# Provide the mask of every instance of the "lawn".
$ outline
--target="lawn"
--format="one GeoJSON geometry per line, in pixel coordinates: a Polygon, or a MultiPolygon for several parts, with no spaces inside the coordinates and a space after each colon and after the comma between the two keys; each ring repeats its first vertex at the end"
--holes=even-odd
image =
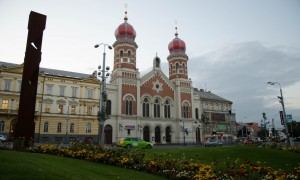
{"type": "Polygon", "coordinates": [[[185,159],[187,160],[192,159],[204,164],[211,164],[216,159],[218,163],[221,166],[225,165],[225,162],[233,162],[237,160],[237,164],[242,164],[246,160],[250,160],[251,162],[255,162],[260,161],[263,166],[269,166],[275,169],[281,169],[290,171],[295,167],[300,166],[300,154],[281,150],[266,148],[259,147],[239,146],[232,146],[228,147],[220,147],[198,148],[190,148],[156,149],[146,150],[146,158],[150,158],[159,154],[164,154],[166,158],[185,159]]]}
{"type": "Polygon", "coordinates": [[[31,153],[26,152],[8,151],[0,150],[0,179],[2,180],[33,179],[41,180],[44,179],[56,179],[54,180],[63,179],[76,179],[80,180],[97,179],[105,180],[122,179],[141,179],[142,176],[144,180],[164,179],[161,177],[152,175],[152,174],[140,172],[128,169],[107,165],[92,162],[88,161],[75,159],[43,154],[31,153]]]}

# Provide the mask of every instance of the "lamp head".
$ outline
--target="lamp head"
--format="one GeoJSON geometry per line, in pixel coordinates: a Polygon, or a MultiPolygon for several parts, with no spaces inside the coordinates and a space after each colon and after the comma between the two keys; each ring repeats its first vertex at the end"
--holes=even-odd
{"type": "Polygon", "coordinates": [[[272,82],[268,82],[267,84],[274,85],[276,83],[272,82]]]}
{"type": "Polygon", "coordinates": [[[112,46],[108,45],[108,48],[111,49],[112,49],[112,46]]]}
{"type": "Polygon", "coordinates": [[[97,44],[93,47],[98,48],[99,46],[99,44],[97,44]]]}

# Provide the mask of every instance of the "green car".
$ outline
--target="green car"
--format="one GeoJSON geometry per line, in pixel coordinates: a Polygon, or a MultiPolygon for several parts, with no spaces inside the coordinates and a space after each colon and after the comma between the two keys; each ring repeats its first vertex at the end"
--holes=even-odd
{"type": "Polygon", "coordinates": [[[139,138],[136,138],[128,137],[126,138],[121,138],[117,145],[121,147],[128,148],[128,149],[131,148],[144,148],[148,149],[153,148],[153,144],[149,142],[143,140],[139,138]]]}

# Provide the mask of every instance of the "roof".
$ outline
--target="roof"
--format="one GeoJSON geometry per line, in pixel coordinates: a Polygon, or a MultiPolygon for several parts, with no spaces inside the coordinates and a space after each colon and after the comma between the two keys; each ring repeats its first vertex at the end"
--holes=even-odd
{"type": "MultiPolygon", "coordinates": [[[[92,75],[90,74],[86,74],[74,72],[60,70],[44,68],[40,67],[39,70],[40,73],[45,73],[43,74],[49,75],[65,77],[81,79],[90,77],[92,75]]],[[[8,67],[19,66],[23,64],[17,64],[5,62],[0,61],[0,68],[3,67],[8,67]]]]}
{"type": "Polygon", "coordinates": [[[232,103],[232,102],[226,99],[214,94],[213,93],[209,91],[205,91],[202,89],[198,90],[197,88],[194,88],[194,94],[198,95],[201,99],[206,99],[220,101],[225,101],[231,103],[232,103]]]}

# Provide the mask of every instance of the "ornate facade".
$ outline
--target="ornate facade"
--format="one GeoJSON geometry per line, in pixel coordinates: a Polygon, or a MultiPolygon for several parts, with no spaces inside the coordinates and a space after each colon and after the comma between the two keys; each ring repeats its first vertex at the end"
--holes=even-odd
{"type": "MultiPolygon", "coordinates": [[[[113,45],[114,51],[114,64],[110,81],[104,88],[107,95],[106,110],[108,116],[104,125],[105,144],[116,143],[121,137],[138,137],[156,144],[179,143],[197,143],[208,137],[217,137],[221,139],[232,137],[235,132],[235,115],[228,113],[231,108],[232,102],[206,91],[193,88],[192,81],[188,77],[188,56],[186,52],[186,43],[180,39],[176,29],[175,38],[168,44],[169,55],[167,59],[169,67],[169,76],[165,75],[161,69],[161,59],[156,55],[153,60],[153,66],[151,71],[142,76],[136,66],[138,45],[135,41],[136,32],[132,25],[128,23],[127,15],[125,14],[124,23],[118,26],[115,32],[116,40],[113,45]]],[[[98,125],[97,114],[100,102],[100,81],[92,75],[41,68],[40,71],[36,109],[35,126],[36,142],[62,142],[71,138],[90,139],[97,142],[98,138],[98,125]]],[[[0,108],[0,132],[11,136],[17,115],[22,69],[22,65],[0,62],[1,67],[0,82],[0,108]]]]}

